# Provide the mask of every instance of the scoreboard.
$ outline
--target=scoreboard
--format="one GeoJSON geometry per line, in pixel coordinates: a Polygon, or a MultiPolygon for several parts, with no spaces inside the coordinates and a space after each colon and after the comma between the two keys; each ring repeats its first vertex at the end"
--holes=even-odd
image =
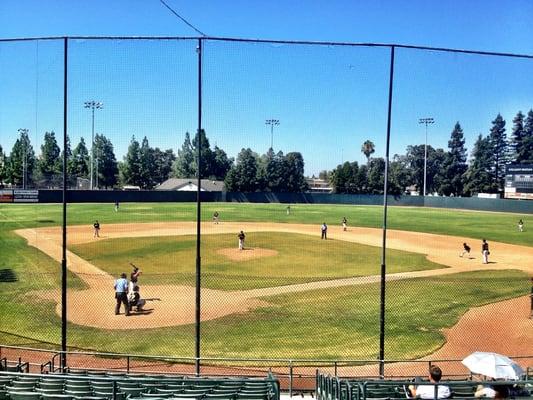
{"type": "Polygon", "coordinates": [[[506,166],[505,179],[504,197],[511,199],[528,199],[533,200],[533,164],[511,164],[506,166]]]}

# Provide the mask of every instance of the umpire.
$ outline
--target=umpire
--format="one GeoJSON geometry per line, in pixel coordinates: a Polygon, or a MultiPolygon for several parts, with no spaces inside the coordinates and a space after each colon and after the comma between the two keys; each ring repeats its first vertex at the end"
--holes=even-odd
{"type": "Polygon", "coordinates": [[[123,302],[125,310],[125,315],[128,316],[130,315],[130,310],[127,296],[128,288],[128,282],[126,278],[127,277],[126,273],[122,273],[119,279],[116,280],[114,285],[115,291],[116,304],[115,309],[115,315],[118,315],[120,312],[120,307],[123,302]]]}

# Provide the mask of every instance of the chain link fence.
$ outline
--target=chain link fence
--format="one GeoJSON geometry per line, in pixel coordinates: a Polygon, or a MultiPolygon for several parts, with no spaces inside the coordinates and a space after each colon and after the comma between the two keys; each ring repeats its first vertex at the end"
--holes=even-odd
{"type": "MultiPolygon", "coordinates": [[[[492,348],[515,355],[528,347],[516,335],[508,342],[496,344],[502,331],[515,331],[529,316],[530,283],[525,265],[531,261],[530,243],[518,233],[515,219],[524,218],[527,231],[531,215],[487,217],[452,211],[389,212],[393,230],[382,249],[383,208],[353,204],[327,205],[277,203],[284,193],[320,193],[382,195],[387,172],[388,194],[468,196],[483,190],[503,193],[502,163],[487,164],[494,177],[485,184],[475,165],[483,160],[485,138],[507,129],[507,163],[524,161],[516,156],[520,110],[526,134],[532,99],[531,56],[509,56],[368,44],[302,43],[179,38],[61,39],[0,41],[0,194],[3,201],[30,201],[32,189],[61,189],[65,172],[67,189],[87,190],[87,204],[66,201],[67,298],[61,293],[62,211],[60,206],[0,204],[0,276],[2,323],[0,338],[5,344],[57,348],[61,343],[61,305],[66,301],[66,335],[68,349],[195,358],[197,344],[204,358],[234,359],[379,360],[383,334],[385,360],[413,360],[425,357],[454,358],[469,350],[492,348]],[[128,202],[127,193],[151,190],[197,191],[199,168],[203,192],[262,193],[275,197],[274,203],[203,202],[200,209],[193,203],[128,202]],[[115,313],[114,284],[123,272],[130,282],[134,265],[142,271],[136,284],[142,302],[115,313]],[[481,266],[481,236],[488,237],[497,261],[481,266]],[[381,276],[383,263],[387,266],[384,330],[380,331],[381,276]],[[461,256],[463,240],[469,240],[472,252],[461,256]],[[105,193],[105,203],[92,203],[96,192],[105,193]],[[323,223],[328,226],[326,241],[320,237],[323,223]],[[239,248],[239,232],[245,234],[243,248],[239,248]],[[201,299],[194,288],[200,276],[201,299]],[[519,261],[513,253],[524,251],[519,261]]],[[[359,367],[375,374],[375,365],[359,367]]]]}

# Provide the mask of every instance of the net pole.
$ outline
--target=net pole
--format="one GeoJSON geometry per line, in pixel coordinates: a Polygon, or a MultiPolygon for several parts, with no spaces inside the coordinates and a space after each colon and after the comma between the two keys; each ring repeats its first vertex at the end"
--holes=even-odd
{"type": "Polygon", "coordinates": [[[61,370],[65,373],[67,365],[67,280],[67,263],[66,258],[67,236],[67,155],[66,151],[67,147],[67,120],[68,88],[67,84],[68,70],[68,38],[64,37],[64,59],[63,94],[64,98],[63,111],[63,175],[62,202],[62,239],[61,282],[62,286],[61,291],[61,300],[62,304],[61,311],[61,370]]]}
{"type": "Polygon", "coordinates": [[[197,53],[198,55],[198,109],[197,150],[197,194],[196,198],[197,212],[196,252],[196,273],[195,316],[195,369],[196,375],[200,375],[200,364],[201,318],[201,230],[201,173],[202,121],[202,39],[198,39],[197,53]]]}
{"type": "Polygon", "coordinates": [[[385,355],[385,319],[386,267],[386,242],[387,234],[388,186],[388,175],[389,161],[390,141],[391,119],[392,108],[393,88],[394,66],[395,47],[391,45],[390,72],[389,84],[388,103],[387,130],[386,137],[385,165],[383,199],[383,224],[382,247],[382,251],[380,297],[380,322],[379,345],[379,376],[384,379],[385,355]]]}

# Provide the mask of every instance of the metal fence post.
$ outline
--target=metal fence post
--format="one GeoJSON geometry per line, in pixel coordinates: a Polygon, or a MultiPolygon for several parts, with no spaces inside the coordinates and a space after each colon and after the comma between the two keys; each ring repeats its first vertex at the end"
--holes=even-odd
{"type": "Polygon", "coordinates": [[[293,367],[292,360],[289,360],[289,396],[292,397],[293,385],[293,367]]]}

